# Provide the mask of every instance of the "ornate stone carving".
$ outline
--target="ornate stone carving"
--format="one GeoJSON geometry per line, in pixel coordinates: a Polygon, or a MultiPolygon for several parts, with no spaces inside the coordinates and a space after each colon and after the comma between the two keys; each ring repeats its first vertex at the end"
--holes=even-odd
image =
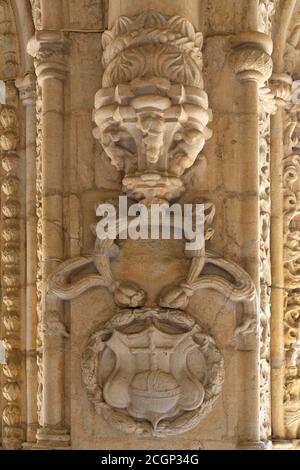
{"type": "Polygon", "coordinates": [[[112,29],[103,33],[103,60],[105,68],[103,79],[103,88],[96,94],[94,118],[97,125],[94,135],[101,143],[112,163],[123,175],[124,190],[138,199],[156,196],[171,199],[179,196],[183,190],[182,176],[194,163],[211,133],[207,126],[211,117],[207,96],[203,89],[202,70],[202,33],[196,33],[192,25],[181,17],[166,17],[154,11],[150,11],[133,18],[120,17],[112,29]]]}
{"type": "Polygon", "coordinates": [[[2,270],[3,320],[3,342],[6,352],[6,363],[3,367],[4,381],[2,393],[7,403],[3,411],[3,444],[6,449],[20,449],[23,437],[21,423],[21,412],[20,393],[22,358],[20,351],[20,224],[20,202],[19,157],[16,152],[18,141],[18,111],[14,105],[2,105],[0,109],[0,145],[2,152],[2,158],[3,178],[1,187],[2,195],[2,248],[1,252],[2,270]]]}
{"type": "Polygon", "coordinates": [[[201,51],[203,40],[202,33],[197,33],[190,22],[179,16],[167,17],[155,11],[149,11],[132,18],[122,16],[116,22],[112,29],[103,33],[103,44],[104,48],[103,61],[105,68],[103,79],[103,87],[111,87],[123,83],[129,82],[137,78],[160,77],[184,85],[203,88],[202,69],[202,56],[201,51]]]}
{"type": "Polygon", "coordinates": [[[286,111],[284,142],[285,146],[285,156],[283,160],[284,206],[283,220],[284,222],[284,248],[285,300],[284,320],[285,336],[286,377],[285,382],[285,393],[284,402],[286,434],[288,439],[295,439],[300,437],[300,373],[299,369],[300,347],[300,329],[299,325],[300,311],[300,305],[298,292],[300,279],[300,259],[299,255],[300,249],[299,218],[300,213],[299,208],[299,193],[298,186],[300,170],[299,135],[299,119],[298,114],[300,106],[291,104],[286,111]]]}
{"type": "Polygon", "coordinates": [[[260,114],[259,118],[260,170],[260,408],[261,440],[268,441],[271,435],[271,412],[270,405],[271,401],[270,390],[271,385],[270,378],[270,321],[271,313],[270,309],[271,301],[271,270],[270,247],[271,204],[270,191],[270,114],[274,113],[276,109],[276,101],[272,92],[267,86],[259,90],[259,94],[260,114]]]}
{"type": "Polygon", "coordinates": [[[135,80],[128,85],[120,85],[114,88],[100,90],[96,95],[94,119],[98,127],[95,132],[95,136],[100,139],[104,149],[115,167],[122,172],[124,176],[123,183],[125,191],[138,199],[154,196],[162,196],[167,199],[171,199],[179,195],[183,190],[183,183],[181,177],[187,169],[193,165],[204,145],[206,140],[211,137],[211,131],[206,127],[210,119],[207,96],[205,92],[197,88],[180,85],[173,85],[167,80],[154,78],[146,80],[135,80]]]}
{"type": "Polygon", "coordinates": [[[223,359],[213,340],[192,318],[180,311],[160,309],[144,309],[142,310],[124,310],[112,318],[103,328],[92,335],[83,356],[82,365],[82,377],[90,398],[97,410],[102,412],[106,420],[123,431],[143,435],[166,436],[185,432],[195,427],[210,410],[221,392],[224,375],[223,359]],[[105,367],[106,373],[100,373],[105,367]]]}
{"type": "Polygon", "coordinates": [[[273,68],[273,64],[271,56],[272,50],[272,41],[266,34],[255,32],[249,32],[240,34],[233,38],[232,42],[233,48],[233,52],[231,60],[235,73],[240,81],[256,81],[261,87],[270,78],[273,68]]]}

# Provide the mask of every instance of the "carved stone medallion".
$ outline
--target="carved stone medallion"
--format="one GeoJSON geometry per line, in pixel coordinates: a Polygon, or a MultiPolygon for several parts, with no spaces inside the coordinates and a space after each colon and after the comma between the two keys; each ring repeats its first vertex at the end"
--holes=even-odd
{"type": "Polygon", "coordinates": [[[91,336],[82,359],[82,377],[90,399],[108,422],[123,431],[146,435],[161,436],[175,435],[193,429],[210,410],[221,392],[224,376],[224,368],[223,359],[212,337],[205,333],[192,317],[178,310],[153,309],[122,310],[100,329],[91,336]]]}

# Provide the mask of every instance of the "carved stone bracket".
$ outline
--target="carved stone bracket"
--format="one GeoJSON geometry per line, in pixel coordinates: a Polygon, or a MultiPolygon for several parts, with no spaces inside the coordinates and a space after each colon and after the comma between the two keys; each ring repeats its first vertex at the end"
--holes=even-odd
{"type": "Polygon", "coordinates": [[[133,18],[121,17],[110,31],[106,31],[103,36],[104,53],[103,58],[105,69],[103,80],[103,88],[96,95],[94,117],[97,127],[93,135],[100,141],[112,163],[123,175],[124,190],[137,199],[152,197],[163,197],[169,200],[180,196],[184,188],[181,177],[194,163],[211,133],[207,126],[211,118],[207,95],[203,89],[202,70],[202,33],[196,33],[191,23],[180,17],[166,17],[156,11],[150,11],[133,18]]]}
{"type": "Polygon", "coordinates": [[[94,119],[98,127],[94,134],[101,142],[112,163],[124,176],[123,183],[125,192],[137,199],[141,199],[149,197],[163,197],[169,200],[178,197],[184,189],[181,177],[194,163],[207,140],[211,135],[211,131],[206,127],[210,119],[207,96],[204,91],[195,87],[179,85],[172,85],[169,80],[156,78],[145,80],[134,80],[128,85],[119,85],[115,88],[104,88],[96,94],[94,119]]]}

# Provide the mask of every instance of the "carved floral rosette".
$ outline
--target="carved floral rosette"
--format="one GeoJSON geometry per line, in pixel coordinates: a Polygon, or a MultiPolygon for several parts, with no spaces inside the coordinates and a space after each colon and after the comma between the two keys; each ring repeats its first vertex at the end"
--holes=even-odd
{"type": "Polygon", "coordinates": [[[96,408],[110,424],[125,432],[148,436],[170,436],[188,431],[197,426],[206,414],[210,411],[221,392],[224,379],[224,364],[222,356],[214,341],[191,316],[178,310],[144,308],[123,310],[117,314],[99,330],[91,336],[82,357],[82,378],[90,399],[96,408]]]}

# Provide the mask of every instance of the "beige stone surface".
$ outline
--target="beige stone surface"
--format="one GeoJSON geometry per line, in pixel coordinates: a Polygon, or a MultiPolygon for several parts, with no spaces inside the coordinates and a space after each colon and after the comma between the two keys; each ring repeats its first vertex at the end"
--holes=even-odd
{"type": "Polygon", "coordinates": [[[300,437],[300,412],[299,187],[300,162],[299,143],[299,0],[137,0],[0,0],[0,78],[5,97],[0,105],[1,193],[1,289],[0,340],[6,352],[0,374],[1,449],[190,449],[194,450],[296,448],[300,437]],[[102,241],[96,237],[97,209],[101,203],[111,202],[117,207],[120,195],[129,196],[130,204],[140,201],[148,208],[156,202],[203,203],[205,207],[205,247],[185,253],[183,240],[118,240],[102,241]]]}

